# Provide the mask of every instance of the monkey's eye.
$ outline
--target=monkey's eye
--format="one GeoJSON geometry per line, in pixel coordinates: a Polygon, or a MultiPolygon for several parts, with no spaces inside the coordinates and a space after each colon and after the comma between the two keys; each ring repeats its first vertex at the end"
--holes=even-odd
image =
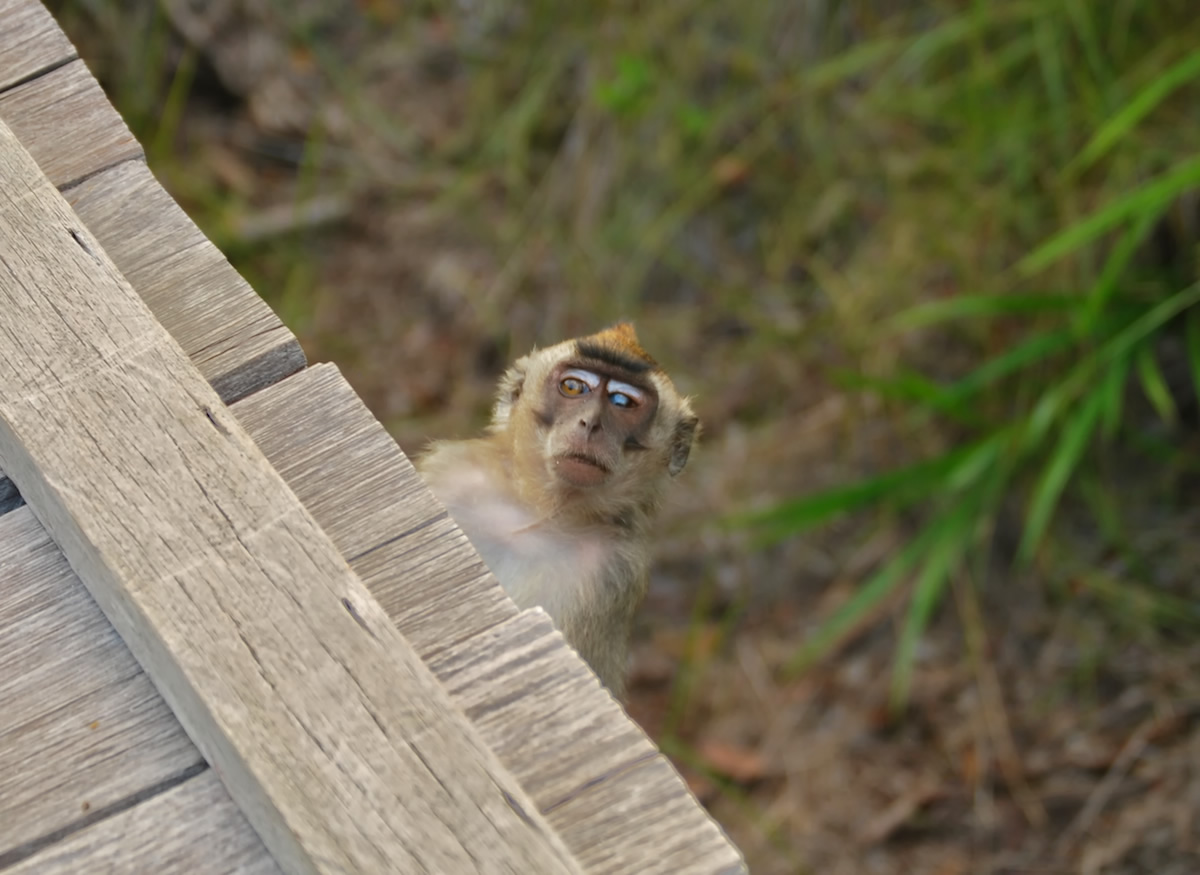
{"type": "Polygon", "coordinates": [[[574,368],[563,372],[559,386],[561,394],[568,397],[578,397],[586,394],[600,386],[600,377],[591,371],[578,368],[574,368]]]}
{"type": "Polygon", "coordinates": [[[581,380],[571,377],[565,377],[560,383],[560,390],[564,395],[571,396],[580,396],[585,394],[590,391],[590,387],[581,380]]]}
{"type": "Polygon", "coordinates": [[[614,406],[624,409],[631,409],[640,405],[644,394],[638,389],[628,384],[613,380],[608,383],[608,398],[614,406]]]}

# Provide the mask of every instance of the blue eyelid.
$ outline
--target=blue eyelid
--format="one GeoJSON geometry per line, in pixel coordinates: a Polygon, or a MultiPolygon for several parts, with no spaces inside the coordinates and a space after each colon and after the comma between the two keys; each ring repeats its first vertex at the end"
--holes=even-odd
{"type": "Polygon", "coordinates": [[[608,397],[617,407],[630,408],[638,406],[643,400],[643,392],[635,387],[619,381],[610,380],[608,384],[608,397]],[[628,403],[622,403],[618,398],[623,398],[628,403]]]}

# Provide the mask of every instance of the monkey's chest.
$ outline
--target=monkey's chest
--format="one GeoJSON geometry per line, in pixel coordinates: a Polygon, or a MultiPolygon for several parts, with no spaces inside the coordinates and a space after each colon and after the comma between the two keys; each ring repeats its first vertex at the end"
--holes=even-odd
{"type": "Polygon", "coordinates": [[[541,606],[560,627],[572,613],[594,599],[596,589],[603,584],[605,559],[612,553],[601,539],[531,525],[531,521],[512,509],[496,509],[480,514],[476,508],[456,510],[452,508],[455,517],[485,562],[512,599],[522,608],[541,606]]]}

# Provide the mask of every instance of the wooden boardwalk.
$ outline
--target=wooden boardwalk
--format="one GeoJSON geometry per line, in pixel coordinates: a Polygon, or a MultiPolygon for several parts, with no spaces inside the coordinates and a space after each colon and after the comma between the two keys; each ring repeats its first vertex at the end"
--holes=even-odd
{"type": "Polygon", "coordinates": [[[401,452],[332,365],[308,366],[294,337],[153,179],[137,143],[38,0],[0,0],[0,873],[150,872],[725,873],[745,870],[739,855],[664,758],[603,689],[540,611],[517,611],[401,452]]]}

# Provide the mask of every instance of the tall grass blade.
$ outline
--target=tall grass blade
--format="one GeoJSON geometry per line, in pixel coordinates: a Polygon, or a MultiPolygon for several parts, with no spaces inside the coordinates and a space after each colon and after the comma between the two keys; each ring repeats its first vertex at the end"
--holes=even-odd
{"type": "Polygon", "coordinates": [[[1064,427],[1056,447],[1044,469],[1035,488],[1018,552],[1018,559],[1026,563],[1031,560],[1047,529],[1053,513],[1069,477],[1080,461],[1088,446],[1089,439],[1094,431],[1106,396],[1103,391],[1095,390],[1088,394],[1072,419],[1064,427]]]}
{"type": "Polygon", "coordinates": [[[894,709],[902,706],[908,699],[916,658],[917,645],[963,552],[970,525],[975,518],[963,509],[953,515],[942,519],[937,528],[939,535],[916,579],[905,621],[900,634],[894,662],[891,692],[891,703],[894,709]]]}
{"type": "Polygon", "coordinates": [[[1124,394],[1132,361],[1131,357],[1125,356],[1113,360],[1106,369],[1101,385],[1103,397],[1101,409],[1101,433],[1107,440],[1115,437],[1120,425],[1123,408],[1124,394]]]}
{"type": "Polygon", "coordinates": [[[909,371],[890,378],[875,378],[852,372],[838,375],[838,384],[845,388],[858,391],[869,390],[888,400],[917,405],[948,416],[965,425],[978,425],[978,418],[968,407],[949,397],[943,387],[919,374],[909,371]]]}
{"type": "Polygon", "coordinates": [[[1177,420],[1177,412],[1175,404],[1154,353],[1153,340],[1148,340],[1140,346],[1134,356],[1137,372],[1144,392],[1155,410],[1167,425],[1173,425],[1177,420]]]}
{"type": "Polygon", "coordinates": [[[1114,228],[1131,216],[1162,210],[1180,195],[1200,185],[1200,155],[1181,163],[1130,193],[1116,199],[1088,217],[1062,231],[1017,263],[1016,270],[1022,276],[1031,276],[1064,257],[1080,249],[1114,228]]]}
{"type": "Polygon", "coordinates": [[[1200,76],[1200,49],[1196,49],[1166,70],[1144,88],[1101,126],[1072,162],[1065,168],[1064,173],[1067,177],[1078,175],[1092,166],[1126,136],[1150,113],[1177,89],[1200,76]]]}
{"type": "Polygon", "coordinates": [[[1104,344],[1097,353],[1098,361],[1107,364],[1119,357],[1130,354],[1140,341],[1148,337],[1171,319],[1200,302],[1200,281],[1181,290],[1147,311],[1104,344]]]}
{"type": "Polygon", "coordinates": [[[900,313],[891,320],[890,328],[897,331],[918,328],[961,319],[1031,315],[1064,312],[1078,306],[1080,298],[1076,295],[1046,293],[1036,294],[960,295],[914,306],[900,313]]]}
{"type": "Polygon", "coordinates": [[[943,404],[959,404],[971,398],[1000,380],[1028,366],[1045,360],[1074,346],[1076,341],[1072,331],[1060,330],[1035,334],[1003,354],[986,362],[971,373],[943,391],[943,404]]]}
{"type": "Polygon", "coordinates": [[[1088,295],[1080,332],[1085,334],[1092,331],[1116,289],[1119,281],[1126,271],[1133,256],[1155,227],[1168,206],[1166,201],[1154,209],[1148,210],[1139,216],[1133,226],[1119,237],[1103,268],[1088,295]]]}
{"type": "Polygon", "coordinates": [[[868,579],[847,602],[820,626],[813,638],[802,647],[790,660],[787,667],[788,673],[797,673],[829,653],[874,609],[888,597],[929,549],[937,543],[938,531],[935,527],[926,527],[904,548],[868,579]]]}
{"type": "Polygon", "coordinates": [[[943,494],[947,483],[954,483],[964,487],[974,480],[971,472],[998,456],[1000,437],[994,436],[967,444],[940,456],[846,486],[828,490],[806,497],[786,502],[766,510],[732,515],[727,519],[730,525],[758,528],[767,542],[781,539],[856,510],[882,502],[898,510],[932,494],[943,494]]]}

